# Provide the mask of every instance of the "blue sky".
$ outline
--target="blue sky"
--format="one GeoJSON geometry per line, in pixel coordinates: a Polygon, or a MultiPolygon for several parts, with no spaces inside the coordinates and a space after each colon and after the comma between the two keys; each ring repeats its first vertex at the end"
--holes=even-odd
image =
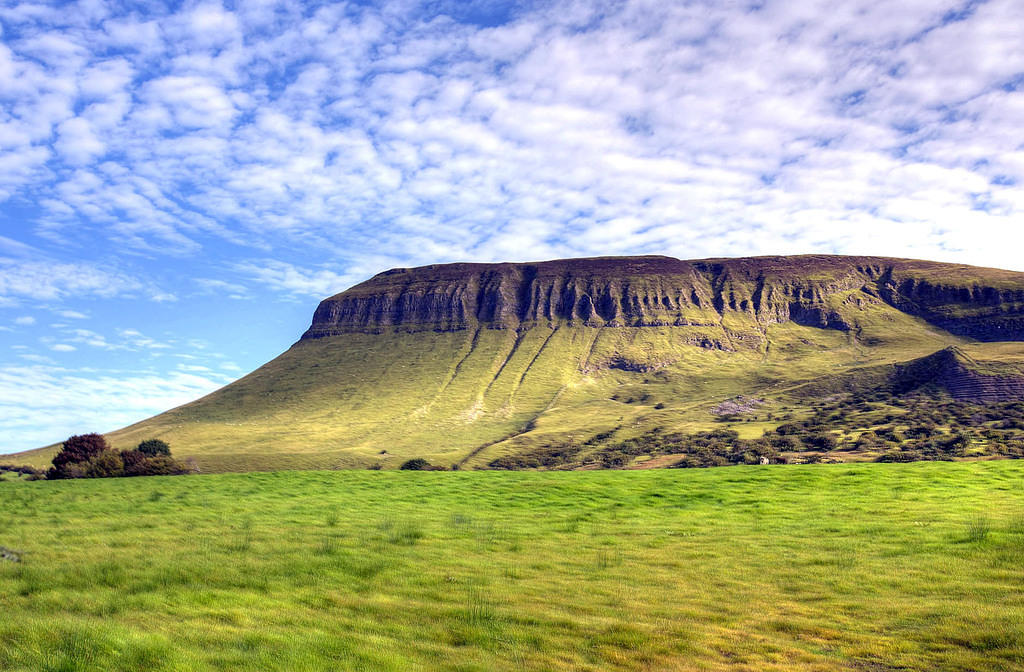
{"type": "Polygon", "coordinates": [[[678,2],[619,0],[612,2],[367,2],[327,4],[251,0],[240,3],[36,3],[0,1],[0,453],[34,447],[88,431],[108,431],[208,393],[286,350],[305,328],[318,301],[388,267],[466,260],[530,260],[584,255],[660,253],[683,257],[816,252],[908,256],[1024,270],[1021,247],[1024,206],[1024,2],[1004,1],[678,2]]]}

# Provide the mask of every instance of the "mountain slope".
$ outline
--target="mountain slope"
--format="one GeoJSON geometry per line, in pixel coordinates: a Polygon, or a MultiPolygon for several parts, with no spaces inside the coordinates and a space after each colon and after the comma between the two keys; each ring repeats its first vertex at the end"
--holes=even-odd
{"type": "MultiPolygon", "coordinates": [[[[655,428],[695,432],[716,426],[715,407],[734,395],[754,395],[769,405],[798,397],[797,390],[946,352],[966,362],[975,343],[1024,341],[1024,274],[956,265],[872,257],[801,256],[685,261],[664,257],[574,259],[530,264],[454,264],[390,270],[322,302],[304,336],[284,354],[242,379],[202,399],[110,434],[111,443],[122,448],[149,436],[166,439],[180,457],[192,457],[206,470],[396,466],[409,457],[471,467],[552,441],[582,441],[602,432],[639,433],[655,428]]],[[[1022,354],[1016,343],[1001,343],[970,361],[989,361],[984,375],[965,365],[960,381],[983,375],[1012,381],[981,386],[1013,394],[1017,369],[1002,366],[1022,354]]],[[[742,433],[753,435],[774,427],[762,421],[742,424],[742,433]]],[[[52,448],[21,455],[22,460],[46,461],[52,448]]],[[[948,377],[960,369],[939,364],[936,375],[948,377]]]]}

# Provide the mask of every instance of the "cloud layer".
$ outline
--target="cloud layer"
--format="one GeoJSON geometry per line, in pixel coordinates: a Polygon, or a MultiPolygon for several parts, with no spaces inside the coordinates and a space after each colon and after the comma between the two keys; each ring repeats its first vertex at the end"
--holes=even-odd
{"type": "Polygon", "coordinates": [[[497,3],[330,5],[247,3],[231,12],[218,4],[189,4],[175,12],[89,3],[70,10],[17,4],[1,11],[0,96],[5,112],[0,129],[0,198],[24,198],[38,204],[36,231],[65,242],[96,231],[118,246],[194,255],[213,239],[264,249],[321,250],[317,263],[334,263],[341,274],[372,272],[377,264],[661,251],[687,256],[816,250],[908,254],[1023,267],[999,240],[1016,237],[1024,163],[1018,124],[1024,113],[1024,47],[1017,30],[1024,22],[1024,6],[1014,0],[883,3],[863,1],[846,3],[584,2],[505,6],[497,3]]]}

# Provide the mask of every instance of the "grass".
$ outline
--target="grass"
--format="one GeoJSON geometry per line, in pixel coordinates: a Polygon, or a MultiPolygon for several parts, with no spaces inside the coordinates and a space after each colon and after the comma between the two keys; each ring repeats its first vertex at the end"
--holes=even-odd
{"type": "Polygon", "coordinates": [[[862,464],[683,470],[571,472],[286,472],[84,481],[0,483],[0,546],[18,551],[20,562],[0,561],[0,670],[86,670],[1001,670],[1024,667],[1024,488],[1024,461],[962,463],[862,464]]]}

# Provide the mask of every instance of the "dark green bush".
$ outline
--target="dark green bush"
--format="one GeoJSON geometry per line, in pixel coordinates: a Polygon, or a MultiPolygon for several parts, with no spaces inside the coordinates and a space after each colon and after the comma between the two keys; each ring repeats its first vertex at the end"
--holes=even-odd
{"type": "Polygon", "coordinates": [[[816,448],[823,450],[833,450],[837,445],[837,439],[833,434],[825,432],[814,433],[803,437],[803,440],[816,448]]]}
{"type": "Polygon", "coordinates": [[[167,455],[160,454],[149,456],[136,449],[119,453],[124,465],[124,476],[176,475],[186,474],[191,471],[187,466],[167,455]]]}
{"type": "Polygon", "coordinates": [[[153,457],[158,455],[169,456],[171,455],[170,447],[167,443],[159,439],[148,439],[139,443],[136,449],[141,453],[149,457],[153,457]]]}

